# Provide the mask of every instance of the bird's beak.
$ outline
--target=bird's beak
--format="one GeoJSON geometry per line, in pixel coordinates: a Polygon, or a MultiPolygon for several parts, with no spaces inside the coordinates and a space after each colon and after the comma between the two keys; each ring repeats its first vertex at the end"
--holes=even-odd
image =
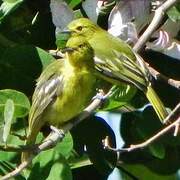
{"type": "Polygon", "coordinates": [[[61,32],[61,33],[70,35],[74,32],[68,29],[63,29],[61,32]]]}
{"type": "Polygon", "coordinates": [[[60,51],[63,53],[69,52],[70,53],[76,50],[76,48],[66,47],[60,51]]]}

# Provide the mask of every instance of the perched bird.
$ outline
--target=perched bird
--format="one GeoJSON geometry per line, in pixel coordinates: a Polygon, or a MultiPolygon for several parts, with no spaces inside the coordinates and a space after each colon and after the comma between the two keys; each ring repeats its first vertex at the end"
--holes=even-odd
{"type": "Polygon", "coordinates": [[[71,21],[66,32],[71,33],[72,37],[79,36],[84,36],[93,48],[95,53],[95,57],[96,69],[101,72],[101,77],[110,82],[120,85],[123,83],[130,85],[131,87],[134,86],[144,92],[144,93],[152,105],[158,116],[161,121],[167,116],[167,112],[163,104],[153,89],[151,85],[150,78],[150,74],[148,70],[141,57],[136,53],[133,50],[130,46],[120,39],[113,36],[88,19],[86,18],[82,18],[71,21]]]}
{"type": "MultiPolygon", "coordinates": [[[[37,81],[37,84],[33,95],[32,102],[32,106],[30,110],[29,117],[29,129],[27,138],[26,145],[34,144],[36,140],[37,135],[42,127],[45,125],[52,125],[60,129],[62,125],[80,113],[88,104],[93,96],[95,89],[96,78],[94,74],[94,60],[93,58],[94,54],[93,50],[87,41],[82,37],[75,37],[68,40],[66,48],[62,51],[66,52],[64,58],[53,62],[49,65],[46,68],[42,73],[37,81]]],[[[22,155],[22,161],[25,161],[29,157],[30,153],[24,152],[22,155]]]]}

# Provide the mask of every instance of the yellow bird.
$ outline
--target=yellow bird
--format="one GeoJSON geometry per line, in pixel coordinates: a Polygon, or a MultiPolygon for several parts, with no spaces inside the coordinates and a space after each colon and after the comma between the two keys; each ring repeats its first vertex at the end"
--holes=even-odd
{"type": "Polygon", "coordinates": [[[135,87],[143,91],[147,98],[149,100],[157,114],[160,120],[163,121],[168,114],[163,104],[158,96],[151,86],[150,78],[150,74],[143,61],[141,57],[136,53],[133,50],[130,46],[120,39],[113,36],[88,19],[86,18],[82,18],[72,21],[68,26],[69,31],[72,35],[72,37],[81,36],[85,37],[95,51],[96,68],[101,74],[100,76],[104,79],[112,83],[119,85],[123,83],[129,85],[133,88],[135,87]]]}
{"type": "MultiPolygon", "coordinates": [[[[94,54],[93,50],[87,41],[82,37],[73,37],[67,43],[67,47],[63,50],[66,51],[65,58],[52,62],[42,73],[37,81],[37,84],[33,95],[32,102],[32,106],[30,110],[29,117],[29,123],[28,134],[26,142],[26,145],[30,145],[35,143],[38,134],[43,125],[52,125],[60,129],[62,125],[76,116],[87,106],[93,96],[95,89],[96,78],[94,74],[94,62],[93,58],[94,54]]],[[[22,152],[22,161],[26,161],[30,154],[29,152],[22,152]]]]}

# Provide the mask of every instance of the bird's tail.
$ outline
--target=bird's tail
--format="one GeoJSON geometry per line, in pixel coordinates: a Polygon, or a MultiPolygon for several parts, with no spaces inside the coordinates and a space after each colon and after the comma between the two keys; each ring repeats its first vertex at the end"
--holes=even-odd
{"type": "Polygon", "coordinates": [[[163,121],[166,117],[168,114],[167,109],[166,111],[165,107],[160,99],[156,93],[151,86],[150,84],[147,88],[147,90],[145,94],[146,94],[146,96],[152,105],[159,118],[161,121],[162,123],[163,121]]]}
{"type": "MultiPolygon", "coordinates": [[[[30,133],[27,138],[25,142],[25,146],[26,144],[28,146],[29,144],[29,146],[35,144],[36,139],[38,132],[37,130],[37,132],[33,131],[33,133],[30,133]]],[[[24,162],[28,160],[32,154],[32,152],[30,151],[24,151],[23,153],[22,151],[21,158],[21,162],[24,162]]]]}

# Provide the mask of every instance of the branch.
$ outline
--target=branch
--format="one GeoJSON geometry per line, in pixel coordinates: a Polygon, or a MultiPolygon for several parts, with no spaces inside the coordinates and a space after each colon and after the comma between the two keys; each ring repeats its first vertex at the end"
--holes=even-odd
{"type": "Polygon", "coordinates": [[[170,114],[166,117],[164,121],[167,122],[165,121],[174,120],[172,119],[176,118],[176,121],[175,121],[171,124],[166,127],[156,134],[144,142],[139,144],[134,145],[130,145],[130,147],[128,148],[117,149],[113,148],[108,145],[108,142],[104,141],[104,148],[111,151],[116,152],[129,152],[135,150],[144,148],[155,141],[156,140],[160,138],[160,137],[168,132],[173,128],[177,128],[175,127],[179,126],[180,122],[180,103],[179,103],[170,114]]]}
{"type": "MultiPolygon", "coordinates": [[[[162,19],[166,11],[171,7],[178,1],[176,0],[166,0],[161,6],[155,10],[155,14],[153,19],[152,21],[146,30],[143,34],[138,40],[136,44],[134,45],[133,50],[137,52],[141,50],[141,49],[149,39],[154,31],[155,31],[162,19]]],[[[160,73],[156,70],[150,66],[149,65],[149,64],[145,62],[146,65],[149,70],[150,74],[157,80],[159,80],[165,82],[170,85],[178,89],[179,91],[180,87],[180,81],[175,80],[168,77],[160,73]]]]}
{"type": "Polygon", "coordinates": [[[27,147],[28,146],[21,145],[23,146],[19,145],[21,146],[7,145],[0,145],[0,149],[1,151],[12,152],[16,152],[29,151],[27,147]]]}
{"type": "MultiPolygon", "coordinates": [[[[1,176],[1,180],[6,180],[16,176],[20,174],[22,171],[23,170],[30,165],[34,157],[36,156],[42,151],[46,150],[55,146],[58,142],[63,140],[64,136],[56,131],[52,131],[48,137],[39,145],[33,145],[34,149],[33,150],[34,154],[30,154],[32,155],[26,160],[28,161],[23,162],[13,171],[9,173],[2,177],[1,176]]],[[[73,121],[68,123],[62,128],[64,133],[65,133],[71,129],[83,120],[85,119],[97,109],[101,104],[103,99],[101,98],[97,98],[92,101],[92,103],[73,121]]],[[[104,97],[104,95],[103,91],[101,91],[96,95],[107,98],[106,97],[112,92],[107,93],[104,97]]],[[[31,148],[32,150],[32,147],[31,148]]]]}
{"type": "Polygon", "coordinates": [[[133,49],[137,52],[139,52],[141,49],[149,39],[158,26],[162,19],[166,11],[174,5],[177,1],[178,0],[168,0],[164,2],[160,7],[155,10],[155,14],[153,18],[153,19],[148,27],[141,37],[139,38],[133,49]]]}
{"type": "Polygon", "coordinates": [[[162,81],[168,84],[173,87],[178,89],[179,91],[180,89],[180,81],[175,80],[168,77],[162,74],[150,66],[148,65],[150,64],[146,63],[146,67],[147,67],[151,75],[158,81],[162,81]]]}
{"type": "Polygon", "coordinates": [[[59,136],[59,134],[54,132],[52,132],[50,137],[49,135],[49,140],[46,139],[43,143],[38,146],[35,147],[37,148],[32,151],[35,152],[36,150],[36,154],[31,154],[31,155],[27,160],[23,162],[13,171],[2,177],[1,176],[1,180],[6,180],[18,175],[21,171],[31,164],[32,161],[34,157],[42,151],[47,149],[48,147],[52,147],[52,144],[53,146],[56,141],[56,143],[64,138],[61,137],[63,136],[59,136]]]}

